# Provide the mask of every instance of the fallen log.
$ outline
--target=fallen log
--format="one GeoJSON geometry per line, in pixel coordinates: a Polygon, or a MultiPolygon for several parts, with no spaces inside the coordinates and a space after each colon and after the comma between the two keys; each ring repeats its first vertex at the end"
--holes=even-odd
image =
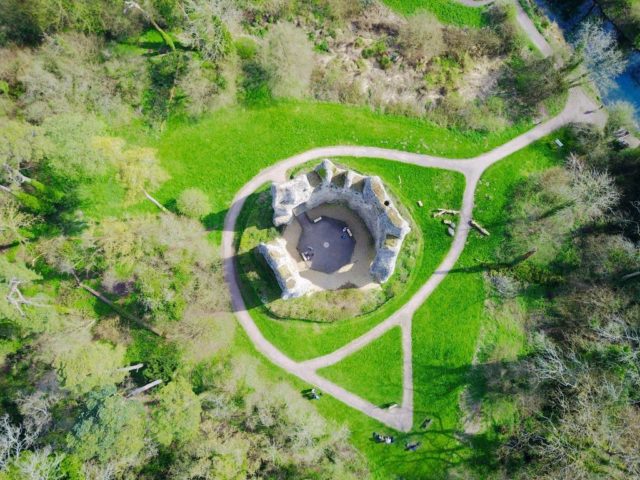
{"type": "Polygon", "coordinates": [[[100,300],[121,316],[129,320],[150,331],[160,337],[164,336],[160,332],[146,322],[130,314],[93,288],[81,282],[76,275],[76,279],[78,286],[82,288],[100,300]]]}
{"type": "Polygon", "coordinates": [[[120,368],[117,370],[120,371],[127,372],[132,371],[136,371],[143,367],[145,365],[142,363],[138,363],[138,364],[126,367],[120,368]]]}
{"type": "Polygon", "coordinates": [[[640,271],[637,271],[623,276],[622,278],[621,276],[621,280],[624,281],[640,276],[640,271]]]}
{"type": "Polygon", "coordinates": [[[162,379],[158,379],[132,391],[125,397],[130,398],[146,391],[162,383],[162,379]]]}
{"type": "Polygon", "coordinates": [[[453,215],[458,215],[459,211],[456,210],[446,209],[439,208],[436,213],[433,214],[433,217],[436,218],[446,214],[453,215]]]}
{"type": "Polygon", "coordinates": [[[481,234],[485,236],[489,236],[490,234],[488,230],[487,230],[479,224],[474,220],[470,220],[469,223],[472,227],[478,230],[481,234]]]}
{"type": "Polygon", "coordinates": [[[164,212],[166,213],[170,213],[168,209],[166,208],[161,204],[154,198],[144,189],[143,188],[143,192],[146,198],[149,200],[156,206],[164,212]]]}

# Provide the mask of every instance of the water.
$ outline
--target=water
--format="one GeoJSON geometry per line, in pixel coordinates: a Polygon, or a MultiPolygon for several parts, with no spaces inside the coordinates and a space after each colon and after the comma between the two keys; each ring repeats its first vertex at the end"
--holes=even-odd
{"type": "MultiPolygon", "coordinates": [[[[602,12],[593,0],[587,0],[580,2],[565,2],[572,3],[570,7],[560,8],[557,3],[553,5],[545,0],[534,0],[538,5],[551,20],[557,23],[569,41],[580,24],[585,18],[598,18],[603,21],[604,27],[608,30],[617,32],[615,26],[603,16],[602,12]]],[[[616,86],[602,96],[603,102],[608,105],[616,101],[625,101],[630,103],[635,107],[637,119],[640,115],[640,52],[634,49],[626,48],[625,52],[628,64],[624,72],[615,79],[616,86]]]]}

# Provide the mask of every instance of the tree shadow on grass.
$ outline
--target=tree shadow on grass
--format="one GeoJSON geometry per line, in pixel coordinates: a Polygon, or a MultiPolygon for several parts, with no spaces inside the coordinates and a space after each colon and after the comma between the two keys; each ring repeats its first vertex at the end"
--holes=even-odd
{"type": "Polygon", "coordinates": [[[475,434],[466,433],[456,425],[452,425],[452,420],[442,416],[442,410],[448,402],[458,402],[459,394],[466,387],[474,401],[486,401],[489,393],[499,393],[507,395],[515,393],[513,384],[505,389],[500,381],[490,386],[486,381],[487,375],[497,375],[496,371],[509,368],[510,364],[502,362],[492,362],[475,366],[465,365],[456,367],[414,366],[414,394],[417,406],[414,411],[414,428],[408,433],[396,432],[397,452],[385,456],[381,463],[389,470],[405,471],[408,465],[429,462],[435,464],[434,468],[442,472],[444,478],[450,469],[458,467],[472,470],[480,475],[485,475],[498,467],[495,452],[501,443],[496,432],[487,427],[485,431],[475,434]],[[404,451],[405,445],[410,442],[420,442],[420,447],[414,452],[404,451]]]}
{"type": "MultiPolygon", "coordinates": [[[[233,231],[237,234],[251,227],[254,227],[260,230],[265,229],[274,228],[273,221],[273,209],[270,201],[271,197],[267,187],[263,186],[258,189],[247,196],[236,200],[234,206],[240,202],[244,202],[243,206],[237,219],[233,231]],[[258,215],[254,214],[256,209],[259,209],[258,215]]],[[[225,231],[225,219],[231,208],[226,208],[215,212],[211,212],[202,219],[202,221],[207,230],[225,231]]]]}
{"type": "MultiPolygon", "coordinates": [[[[237,270],[240,288],[247,310],[264,307],[270,303],[280,298],[280,290],[275,276],[264,260],[260,261],[254,250],[240,254],[234,255],[234,262],[237,270]],[[258,292],[253,286],[257,280],[253,280],[249,278],[248,269],[252,275],[256,275],[260,277],[260,285],[265,286],[258,292]]],[[[269,312],[265,307],[265,312],[269,312]]]]}
{"type": "MultiPolygon", "coordinates": [[[[216,212],[213,212],[205,216],[202,220],[204,227],[209,231],[224,231],[224,224],[226,216],[229,210],[228,209],[224,209],[216,212]]],[[[236,231],[239,231],[238,226],[236,226],[236,231]]]]}

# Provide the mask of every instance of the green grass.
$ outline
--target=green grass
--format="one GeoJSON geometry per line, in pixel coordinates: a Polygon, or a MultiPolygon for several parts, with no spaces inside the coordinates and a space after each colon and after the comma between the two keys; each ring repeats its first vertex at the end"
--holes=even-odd
{"type": "Polygon", "coordinates": [[[354,159],[340,158],[339,162],[364,173],[379,175],[394,195],[408,210],[420,229],[424,240],[414,269],[401,294],[397,295],[373,313],[351,319],[330,324],[322,324],[303,321],[281,320],[270,317],[267,310],[260,305],[250,287],[246,286],[243,291],[251,315],[265,337],[276,346],[292,358],[298,360],[308,359],[331,352],[367,331],[392,313],[415,293],[437,266],[450,247],[451,241],[441,221],[432,218],[431,213],[436,208],[456,208],[460,205],[464,183],[462,175],[448,171],[426,168],[378,159],[354,159]],[[423,200],[424,208],[417,207],[417,200],[423,200]]]}
{"type": "MultiPolygon", "coordinates": [[[[525,121],[495,133],[486,134],[440,127],[428,121],[376,113],[367,108],[321,103],[291,101],[278,103],[265,107],[246,108],[234,107],[213,112],[194,122],[178,118],[170,121],[163,132],[150,132],[140,125],[114,130],[110,134],[122,137],[134,144],[157,148],[162,164],[171,177],[154,195],[167,206],[172,207],[178,194],[186,188],[197,187],[205,191],[211,199],[212,213],[205,222],[208,227],[216,231],[214,238],[218,238],[227,208],[236,192],[262,169],[281,159],[315,147],[346,144],[392,148],[453,158],[470,158],[500,145],[531,128],[533,122],[525,121]]],[[[83,208],[86,214],[95,218],[122,213],[122,190],[106,182],[99,182],[94,186],[96,194],[84,192],[94,200],[83,208]]],[[[153,211],[154,207],[144,199],[140,204],[128,210],[144,210],[153,211]]]]}
{"type": "MultiPolygon", "coordinates": [[[[563,138],[560,131],[554,135],[506,158],[487,171],[483,177],[476,196],[475,218],[492,232],[490,237],[481,237],[473,232],[456,267],[415,315],[413,326],[413,358],[415,401],[414,429],[407,434],[394,432],[399,442],[387,448],[371,441],[372,431],[391,432],[388,428],[326,395],[314,405],[326,418],[348,425],[351,432],[351,441],[368,458],[374,479],[402,478],[423,479],[450,478],[454,472],[475,469],[474,478],[486,478],[491,472],[496,435],[493,429],[472,437],[470,444],[461,444],[454,436],[460,429],[459,395],[469,385],[480,398],[484,392],[480,378],[475,374],[472,362],[481,327],[486,322],[494,321],[484,310],[485,297],[483,274],[487,266],[496,260],[495,251],[504,239],[504,213],[510,202],[515,186],[532,173],[541,171],[559,163],[567,152],[559,152],[552,142],[553,138],[563,138]],[[406,440],[420,440],[423,446],[415,453],[403,452],[403,445],[406,440]],[[419,426],[426,416],[434,420],[429,430],[421,430],[419,426]]],[[[342,385],[348,385],[370,399],[372,394],[360,389],[366,378],[380,378],[380,363],[375,357],[370,361],[355,362],[350,357],[330,368],[342,385]]],[[[490,414],[495,425],[515,414],[512,404],[487,404],[483,406],[490,414]]],[[[309,386],[263,360],[265,374],[289,381],[301,389],[309,386]]],[[[504,329],[498,342],[518,344],[519,330],[504,329]]],[[[242,332],[239,338],[243,351],[254,350],[242,332]]]]}
{"type": "MultiPolygon", "coordinates": [[[[473,375],[472,362],[482,323],[491,320],[484,311],[485,294],[483,275],[496,260],[496,250],[503,241],[505,233],[505,212],[511,200],[515,186],[532,173],[541,171],[559,163],[561,156],[551,139],[562,135],[558,133],[510,156],[490,168],[484,175],[476,193],[476,206],[473,217],[492,232],[490,237],[482,237],[473,231],[465,249],[453,272],[449,274],[435,292],[416,313],[413,322],[413,360],[415,391],[416,427],[424,416],[430,416],[439,422],[441,431],[448,431],[458,427],[460,414],[458,403],[459,395],[469,384],[478,392],[482,392],[482,385],[478,385],[478,378],[473,375]]],[[[474,449],[464,454],[468,461],[483,465],[488,459],[493,435],[490,431],[474,438],[474,449]]],[[[432,448],[461,449],[461,445],[454,439],[444,434],[435,437],[432,448]]],[[[503,338],[504,343],[519,339],[503,338]]],[[[515,329],[513,335],[520,335],[515,329]]]]}
{"type": "MultiPolygon", "coordinates": [[[[451,274],[416,314],[413,336],[416,425],[427,415],[435,420],[427,432],[417,430],[406,435],[398,435],[400,443],[388,448],[371,442],[371,431],[388,431],[375,421],[327,396],[313,405],[328,418],[347,425],[352,431],[351,441],[369,458],[375,478],[438,478],[446,476],[451,469],[486,460],[491,447],[491,435],[475,439],[474,451],[457,442],[453,435],[459,425],[458,395],[473,379],[471,361],[482,322],[486,321],[483,309],[485,295],[479,262],[490,262],[503,234],[504,212],[515,184],[530,172],[540,170],[558,161],[554,146],[546,139],[503,160],[486,173],[477,195],[475,217],[492,231],[491,238],[480,238],[473,234],[457,266],[464,268],[451,274]],[[415,454],[403,452],[401,441],[414,438],[423,441],[423,447],[415,454]]],[[[326,104],[283,103],[260,109],[229,109],[210,114],[197,123],[174,121],[156,138],[140,129],[114,132],[138,144],[157,147],[163,164],[172,177],[155,195],[169,206],[183,188],[196,186],[206,191],[212,200],[213,214],[205,221],[218,237],[226,209],[236,191],[261,169],[280,159],[316,146],[343,144],[368,145],[402,149],[453,157],[470,157],[501,144],[525,130],[529,125],[522,125],[488,136],[440,128],[427,122],[379,115],[366,110],[326,104]]],[[[420,177],[417,167],[380,160],[351,159],[349,165],[360,170],[379,173],[398,197],[403,197],[416,221],[425,231],[425,246],[430,240],[448,242],[439,224],[430,226],[428,207],[416,211],[415,201],[444,198],[458,199],[463,185],[461,179],[449,183],[434,182],[443,172],[422,168],[420,177]],[[426,185],[436,184],[452,190],[441,197],[436,197],[434,192],[418,197],[426,185]]],[[[263,333],[272,340],[279,336],[298,347],[301,358],[328,352],[342,345],[344,340],[364,332],[386,315],[381,311],[379,319],[361,318],[335,325],[309,342],[296,329],[309,329],[309,324],[294,328],[295,322],[285,324],[259,323],[263,333]]],[[[91,211],[99,216],[120,213],[121,192],[109,185],[102,184],[91,211]]],[[[252,352],[261,362],[270,376],[287,379],[301,388],[308,387],[265,361],[241,333],[237,352],[252,352]]],[[[374,362],[362,362],[358,371],[348,368],[352,375],[375,378],[379,365],[374,362]]],[[[133,209],[154,209],[151,204],[142,203],[133,209]]],[[[423,279],[433,268],[424,268],[423,279]]],[[[438,264],[434,255],[431,266],[438,264]]]]}
{"type": "Polygon", "coordinates": [[[442,23],[455,25],[465,27],[470,27],[479,28],[487,25],[486,13],[486,7],[469,7],[461,4],[454,0],[383,0],[388,6],[403,14],[410,15],[421,9],[426,10],[434,14],[442,23]]]}
{"type": "Polygon", "coordinates": [[[402,404],[402,361],[401,332],[400,327],[395,327],[378,339],[336,364],[318,371],[319,374],[352,392],[379,406],[383,406],[393,403],[402,404]],[[362,373],[362,365],[376,365],[376,369],[367,369],[362,373]]]}

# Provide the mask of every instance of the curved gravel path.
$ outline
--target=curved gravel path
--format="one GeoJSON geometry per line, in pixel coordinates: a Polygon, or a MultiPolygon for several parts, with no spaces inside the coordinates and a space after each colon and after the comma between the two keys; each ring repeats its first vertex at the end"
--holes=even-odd
{"type": "Polygon", "coordinates": [[[570,122],[584,122],[602,124],[603,112],[587,113],[598,108],[580,89],[574,89],[570,93],[566,107],[560,114],[501,146],[471,159],[450,159],[375,147],[349,146],[334,146],[313,149],[281,161],[263,170],[244,186],[235,197],[225,219],[222,241],[222,251],[226,281],[229,285],[233,308],[238,320],[257,349],[273,363],[356,409],[392,428],[403,431],[409,431],[413,422],[413,395],[411,325],[413,315],[450,271],[463,251],[470,228],[476,186],[483,172],[496,162],[542,138],[570,122]],[[433,168],[452,170],[464,174],[466,182],[461,209],[459,225],[451,247],[445,258],[428,280],[410,300],[391,316],[366,333],[330,354],[302,362],[296,362],[279,350],[264,337],[247,310],[240,291],[238,274],[236,269],[234,239],[237,219],[248,196],[264,183],[286,181],[286,173],[290,168],[313,160],[338,156],[379,158],[433,168]],[[401,407],[391,410],[382,409],[371,403],[318,375],[316,370],[336,363],[378,338],[394,326],[399,326],[402,330],[403,364],[403,397],[401,407]]]}

